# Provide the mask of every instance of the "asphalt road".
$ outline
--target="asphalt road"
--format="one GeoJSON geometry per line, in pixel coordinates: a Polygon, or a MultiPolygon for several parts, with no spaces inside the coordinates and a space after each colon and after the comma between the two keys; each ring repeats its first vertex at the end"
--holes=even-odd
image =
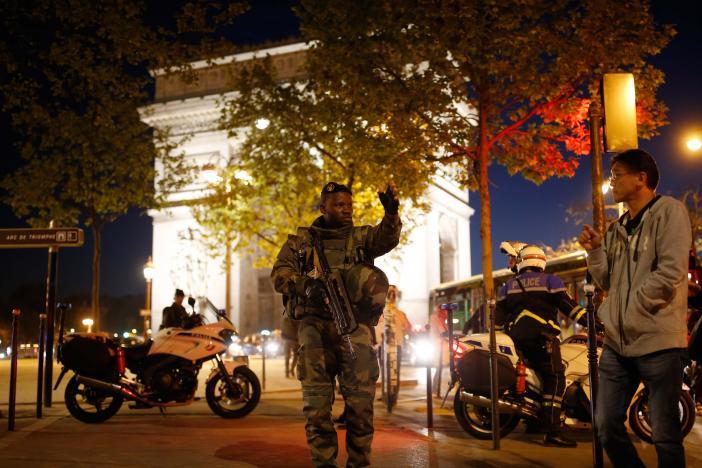
{"type": "MultiPolygon", "coordinates": [[[[267,388],[258,407],[252,414],[241,420],[225,420],[212,414],[203,399],[190,406],[169,409],[164,417],[156,410],[129,410],[126,404],[115,417],[102,424],[88,425],[71,418],[63,406],[61,389],[55,393],[53,407],[45,411],[45,417],[38,421],[34,416],[34,399],[36,392],[36,361],[26,360],[21,361],[17,431],[8,434],[5,419],[0,419],[0,467],[86,467],[90,466],[219,467],[295,467],[310,466],[304,431],[301,395],[297,381],[283,377],[282,359],[267,361],[267,388]]],[[[440,400],[434,400],[435,420],[434,430],[427,430],[424,370],[405,366],[402,379],[409,384],[402,387],[398,407],[389,415],[381,401],[376,403],[376,432],[373,445],[373,465],[385,467],[563,467],[572,468],[592,466],[590,432],[586,429],[572,429],[569,433],[580,443],[576,449],[544,448],[538,435],[526,434],[522,425],[501,442],[501,450],[493,451],[491,441],[478,441],[461,430],[450,409],[439,409],[440,400]]],[[[685,441],[688,466],[702,466],[702,420],[685,441]]],[[[0,362],[0,410],[7,418],[7,361],[0,362]]],[[[655,448],[637,440],[636,445],[646,465],[656,466],[655,448]]],[[[341,427],[338,431],[340,448],[338,463],[345,463],[344,431],[341,427]]],[[[261,361],[254,358],[252,368],[261,377],[261,361]]],[[[342,412],[341,400],[335,404],[335,414],[342,412]]]]}

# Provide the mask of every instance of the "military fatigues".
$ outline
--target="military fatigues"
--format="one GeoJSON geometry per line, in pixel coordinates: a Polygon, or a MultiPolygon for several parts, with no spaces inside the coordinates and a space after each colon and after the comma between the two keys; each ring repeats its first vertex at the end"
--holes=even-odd
{"type": "Polygon", "coordinates": [[[558,321],[558,311],[585,326],[586,319],[585,309],[576,304],[568,294],[562,281],[556,276],[542,272],[528,271],[515,276],[499,289],[496,311],[496,329],[505,329],[530,367],[540,374],[542,381],[542,398],[541,419],[549,433],[557,433],[560,429],[560,419],[562,399],[565,388],[565,368],[562,362],[558,337],[561,331],[558,321]]]}
{"type": "MultiPolygon", "coordinates": [[[[358,328],[350,335],[357,357],[354,361],[341,341],[329,312],[319,298],[308,299],[300,289],[306,274],[315,267],[308,229],[299,229],[297,235],[291,235],[279,253],[271,275],[276,291],[285,295],[286,313],[300,320],[298,376],[302,383],[307,440],[315,466],[335,466],[335,459],[338,452],[337,437],[332,420],[331,409],[334,397],[334,379],[338,376],[348,412],[346,441],[348,456],[348,466],[368,466],[370,462],[370,451],[373,434],[373,404],[379,371],[375,352],[372,347],[372,328],[374,311],[357,309],[358,328]]],[[[359,263],[368,262],[390,251],[398,244],[401,226],[398,215],[386,215],[378,226],[346,226],[336,229],[325,229],[323,217],[318,218],[309,229],[314,231],[322,241],[325,255],[332,269],[340,269],[346,272],[359,263]]]]}

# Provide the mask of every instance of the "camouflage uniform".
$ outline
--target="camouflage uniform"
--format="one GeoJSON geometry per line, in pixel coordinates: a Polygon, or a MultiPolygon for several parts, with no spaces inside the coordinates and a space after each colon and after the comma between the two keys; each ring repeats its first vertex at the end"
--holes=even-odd
{"type": "MultiPolygon", "coordinates": [[[[371,445],[373,434],[373,403],[375,395],[375,385],[379,375],[377,360],[372,344],[372,330],[374,311],[361,304],[357,309],[358,328],[350,335],[358,358],[352,360],[346,348],[342,344],[330,314],[320,300],[308,299],[295,289],[302,275],[313,269],[313,259],[307,254],[311,249],[308,229],[299,229],[297,235],[291,235],[279,253],[271,275],[276,290],[286,296],[286,301],[298,297],[288,313],[301,320],[299,332],[299,344],[298,377],[302,384],[307,438],[314,466],[336,466],[335,460],[338,452],[337,435],[333,424],[331,411],[334,398],[334,383],[337,376],[348,409],[346,442],[348,455],[348,466],[369,466],[371,445]],[[301,258],[300,252],[306,252],[301,258]]],[[[320,217],[308,228],[316,232],[321,240],[330,267],[347,273],[360,263],[372,263],[373,259],[390,251],[398,244],[401,226],[398,215],[386,215],[378,226],[346,226],[336,229],[324,228],[324,217],[320,217]]],[[[362,282],[366,290],[370,287],[373,295],[372,276],[346,280],[350,296],[357,287],[349,283],[362,282]]]]}

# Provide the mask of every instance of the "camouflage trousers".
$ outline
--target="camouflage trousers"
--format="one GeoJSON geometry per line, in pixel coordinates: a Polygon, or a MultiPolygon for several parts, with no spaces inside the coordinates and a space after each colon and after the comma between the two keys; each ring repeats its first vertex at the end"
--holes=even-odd
{"type": "Polygon", "coordinates": [[[348,458],[347,467],[361,467],[370,465],[370,455],[373,436],[373,405],[379,372],[375,351],[372,347],[371,329],[361,323],[351,337],[357,357],[353,360],[348,351],[348,346],[342,343],[333,322],[315,317],[304,317],[299,330],[299,355],[297,368],[298,376],[302,384],[307,440],[314,466],[322,467],[336,466],[338,447],[337,435],[332,419],[332,406],[334,399],[335,379],[338,378],[346,407],[346,443],[348,458]]]}

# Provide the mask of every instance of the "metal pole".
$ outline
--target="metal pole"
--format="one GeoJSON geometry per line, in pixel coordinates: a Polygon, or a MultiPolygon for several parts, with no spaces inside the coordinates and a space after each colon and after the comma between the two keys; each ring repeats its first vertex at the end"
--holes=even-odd
{"type": "Polygon", "coordinates": [[[46,349],[45,345],[46,323],[47,314],[39,314],[39,339],[38,362],[37,387],[36,416],[38,418],[42,418],[43,392],[43,383],[45,360],[45,353],[46,349]]]}
{"type": "Polygon", "coordinates": [[[56,283],[58,256],[58,247],[52,245],[48,252],[48,267],[46,289],[46,303],[45,305],[47,320],[45,339],[46,352],[45,356],[44,393],[44,403],[45,407],[51,407],[52,401],[53,359],[54,335],[56,283]]]}
{"type": "Polygon", "coordinates": [[[16,391],[18,348],[19,337],[18,336],[19,320],[21,312],[19,309],[13,309],[12,312],[13,319],[12,323],[11,340],[11,352],[12,350],[10,369],[9,391],[8,426],[8,431],[15,431],[15,417],[16,391]]]}
{"type": "Polygon", "coordinates": [[[595,313],[593,299],[595,289],[588,272],[587,279],[588,283],[584,285],[584,289],[586,296],[586,308],[588,332],[588,364],[590,384],[590,405],[592,426],[593,448],[593,467],[600,468],[603,466],[603,452],[602,447],[599,441],[595,417],[596,413],[596,400],[599,382],[598,373],[598,366],[597,343],[595,313]]]}
{"type": "Polygon", "coordinates": [[[146,283],[146,299],[145,308],[149,311],[149,315],[144,315],[144,328],[143,332],[145,340],[148,340],[149,336],[148,331],[150,327],[151,305],[152,283],[151,279],[147,279],[146,283]]]}
{"type": "Polygon", "coordinates": [[[263,335],[262,357],[262,388],[264,392],[266,389],[266,346],[267,336],[263,335]]]}
{"type": "Polygon", "coordinates": [[[436,377],[437,378],[436,395],[437,397],[441,397],[440,391],[442,384],[443,362],[443,340],[439,339],[439,358],[437,366],[436,377]]]}
{"type": "Polygon", "coordinates": [[[490,298],[487,302],[489,309],[489,346],[490,368],[491,404],[492,428],[492,432],[493,450],[500,450],[500,431],[498,397],[499,399],[498,388],[498,377],[497,354],[495,322],[495,309],[496,303],[494,299],[490,298]]]}
{"type": "Polygon", "coordinates": [[[433,418],[432,383],[431,364],[428,360],[426,370],[426,382],[427,416],[427,429],[433,429],[433,418]]]}
{"type": "Polygon", "coordinates": [[[605,215],[604,196],[601,189],[603,182],[602,159],[602,145],[600,135],[600,131],[602,120],[602,110],[599,101],[599,97],[594,97],[591,102],[589,108],[590,132],[592,174],[591,175],[593,211],[593,219],[594,229],[603,236],[605,229],[605,215]]]}

